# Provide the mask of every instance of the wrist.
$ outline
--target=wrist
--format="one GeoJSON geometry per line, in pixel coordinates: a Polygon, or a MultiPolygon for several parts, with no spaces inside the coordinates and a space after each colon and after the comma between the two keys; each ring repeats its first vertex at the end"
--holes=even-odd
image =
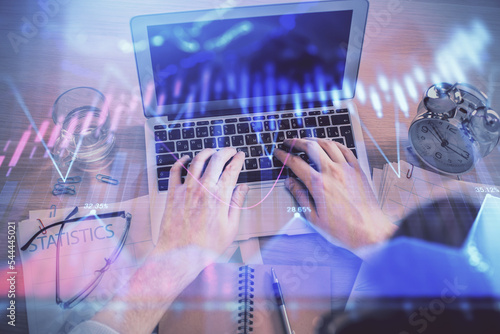
{"type": "Polygon", "coordinates": [[[186,246],[181,248],[167,247],[155,247],[149,255],[145,265],[156,265],[166,272],[172,269],[184,271],[188,274],[195,274],[196,277],[203,269],[214,261],[217,256],[210,251],[194,245],[186,246]]]}
{"type": "Polygon", "coordinates": [[[392,236],[398,228],[398,226],[392,223],[388,217],[384,215],[381,211],[373,220],[375,223],[371,231],[372,232],[369,240],[368,244],[374,244],[383,242],[391,238],[392,236]]]}
{"type": "Polygon", "coordinates": [[[100,322],[114,329],[120,333],[136,333],[140,331],[151,332],[160,320],[165,311],[179,294],[192,282],[207,265],[211,263],[212,258],[208,252],[203,252],[201,248],[191,246],[179,249],[154,248],[146,260],[133,276],[128,285],[121,289],[117,293],[104,309],[99,312],[94,316],[93,320],[100,322]]]}

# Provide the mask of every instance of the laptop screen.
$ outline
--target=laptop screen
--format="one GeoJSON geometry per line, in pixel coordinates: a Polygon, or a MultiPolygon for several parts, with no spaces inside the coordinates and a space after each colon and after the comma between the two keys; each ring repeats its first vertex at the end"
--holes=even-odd
{"type": "Polygon", "coordinates": [[[185,23],[154,25],[147,27],[156,96],[158,106],[169,106],[169,114],[184,118],[195,112],[201,116],[212,116],[233,113],[235,109],[240,109],[242,113],[270,111],[293,107],[300,108],[307,106],[327,105],[335,91],[342,90],[346,65],[347,53],[353,10],[342,11],[309,13],[203,21],[185,23]],[[219,108],[214,109],[214,101],[219,108]]]}

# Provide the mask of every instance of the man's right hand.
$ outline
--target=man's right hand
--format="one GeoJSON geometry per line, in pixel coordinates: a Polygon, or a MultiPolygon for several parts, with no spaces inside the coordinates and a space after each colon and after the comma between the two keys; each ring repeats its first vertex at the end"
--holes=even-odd
{"type": "MultiPolygon", "coordinates": [[[[340,241],[345,246],[352,249],[385,240],[391,236],[397,228],[389,220],[380,209],[376,198],[354,154],[345,146],[333,141],[321,139],[286,139],[284,144],[297,150],[305,152],[316,166],[318,170],[314,169],[301,158],[295,155],[290,155],[286,164],[300,179],[289,178],[284,183],[301,207],[311,207],[311,212],[305,212],[306,218],[321,230],[340,241]]],[[[276,148],[275,156],[285,163],[287,152],[276,148]]]]}

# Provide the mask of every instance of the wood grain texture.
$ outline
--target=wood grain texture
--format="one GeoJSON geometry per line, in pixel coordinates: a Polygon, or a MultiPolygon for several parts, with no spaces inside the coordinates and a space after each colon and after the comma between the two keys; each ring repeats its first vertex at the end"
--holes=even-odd
{"type": "MultiPolygon", "coordinates": [[[[210,1],[206,0],[186,1],[96,1],[68,1],[54,9],[45,25],[17,44],[11,42],[12,34],[21,36],[24,19],[32,21],[41,9],[35,0],[20,0],[0,3],[0,159],[4,157],[0,167],[0,191],[7,195],[9,186],[15,190],[9,196],[0,196],[0,259],[6,259],[6,222],[26,219],[30,210],[48,208],[53,204],[62,207],[89,202],[98,202],[110,196],[122,201],[147,194],[147,182],[145,162],[143,118],[134,56],[132,50],[129,21],[133,15],[212,8],[229,4],[248,5],[284,2],[290,1],[210,1]],[[75,86],[90,86],[100,89],[111,102],[111,109],[119,118],[120,127],[117,133],[116,160],[125,162],[120,185],[112,189],[104,188],[95,179],[96,172],[76,172],[85,179],[78,187],[76,196],[53,197],[50,192],[59,175],[55,171],[41,144],[35,141],[36,136],[20,104],[10,86],[5,83],[7,77],[17,89],[38,128],[46,120],[51,123],[43,138],[48,143],[53,126],[50,116],[52,103],[64,91],[75,86]],[[10,167],[11,159],[24,131],[31,131],[30,137],[18,163],[10,167]]],[[[387,1],[377,0],[371,2],[359,76],[367,96],[365,100],[360,99],[359,86],[356,101],[362,121],[391,161],[397,160],[395,121],[396,112],[400,123],[401,158],[417,163],[407,151],[407,130],[416,111],[418,101],[423,90],[433,83],[433,76],[440,78],[437,60],[438,54],[455,52],[454,45],[467,50],[471,45],[457,43],[460,33],[472,36],[471,41],[481,37],[474,33],[478,25],[487,33],[488,39],[483,48],[477,51],[478,64],[471,64],[466,56],[459,58],[467,80],[489,94],[494,108],[500,109],[499,83],[500,79],[500,20],[500,6],[497,0],[465,1],[442,0],[434,1],[387,1]],[[425,75],[423,82],[416,83],[418,95],[415,99],[409,97],[405,84],[405,77],[414,78],[417,65],[425,75]],[[408,118],[401,112],[393,91],[396,84],[402,85],[408,105],[408,118]],[[378,93],[381,99],[383,117],[377,117],[370,99],[370,91],[378,93]],[[384,75],[389,81],[389,90],[384,93],[379,80],[380,75],[384,75]]],[[[359,260],[347,251],[330,246],[318,235],[262,239],[263,258],[266,263],[300,263],[314,255],[315,248],[320,245],[332,255],[316,264],[333,266],[337,282],[348,289],[359,265],[359,260]]],[[[22,269],[18,265],[18,303],[17,325],[13,332],[23,333],[28,331],[23,299],[22,269]]],[[[499,152],[497,148],[482,164],[478,173],[488,173],[500,185],[499,152]]],[[[364,133],[371,167],[381,168],[386,161],[364,133]]],[[[476,181],[481,176],[475,171],[466,177],[476,181]]],[[[110,167],[100,172],[108,174],[112,171],[110,167]]]]}

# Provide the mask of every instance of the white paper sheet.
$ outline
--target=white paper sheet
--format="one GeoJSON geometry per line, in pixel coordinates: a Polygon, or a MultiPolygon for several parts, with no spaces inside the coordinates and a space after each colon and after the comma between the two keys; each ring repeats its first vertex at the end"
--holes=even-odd
{"type": "MultiPolygon", "coordinates": [[[[374,183],[377,190],[380,205],[384,213],[394,221],[402,219],[413,210],[422,205],[438,199],[456,197],[460,197],[471,202],[479,207],[487,194],[500,197],[500,186],[480,184],[462,181],[455,178],[435,173],[416,167],[404,161],[400,161],[401,172],[399,177],[387,163],[382,170],[378,169],[374,169],[374,183]],[[411,178],[406,176],[411,174],[411,178]]],[[[392,163],[393,168],[397,171],[397,163],[392,163]]]]}
{"type": "MultiPolygon", "coordinates": [[[[83,301],[71,309],[64,310],[55,302],[56,254],[56,245],[59,228],[53,228],[44,235],[42,233],[26,251],[21,251],[29,329],[30,333],[66,333],[78,323],[92,317],[132,275],[153,247],[151,239],[148,195],[120,203],[108,204],[108,208],[96,210],[97,214],[124,210],[132,214],[130,229],[125,245],[116,261],[104,275],[96,289],[83,301]]],[[[60,279],[62,287],[70,287],[80,291],[91,278],[96,270],[100,269],[115,247],[121,231],[116,231],[112,225],[105,225],[92,230],[66,226],[63,230],[72,233],[61,234],[62,244],[66,257],[61,257],[60,270],[60,279]]],[[[20,247],[39,230],[40,223],[37,218],[41,220],[45,226],[64,219],[73,208],[57,209],[55,217],[50,218],[51,210],[30,211],[30,219],[19,223],[18,236],[20,247]]],[[[81,217],[90,213],[89,209],[79,208],[79,212],[73,217],[81,217]]]]}

